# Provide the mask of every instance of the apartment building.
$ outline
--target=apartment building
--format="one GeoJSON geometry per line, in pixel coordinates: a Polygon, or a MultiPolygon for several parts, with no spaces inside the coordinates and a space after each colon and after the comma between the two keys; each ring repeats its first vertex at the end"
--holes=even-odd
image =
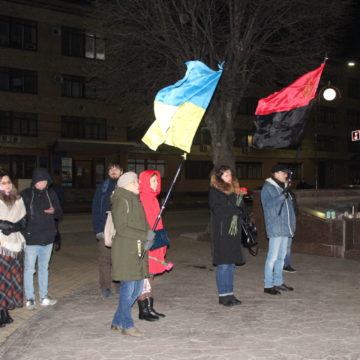
{"type": "MultiPolygon", "coordinates": [[[[94,75],[94,67],[106,66],[106,40],[98,34],[91,13],[91,1],[39,0],[0,0],[0,167],[8,170],[13,178],[19,181],[20,188],[30,177],[32,170],[37,166],[47,167],[52,174],[59,174],[66,191],[89,195],[106,174],[106,163],[110,160],[120,161],[127,169],[139,172],[145,169],[155,168],[161,171],[165,189],[171,180],[181,159],[176,150],[165,146],[155,153],[149,150],[139,141],[144,131],[133,132],[120,113],[121,104],[107,104],[97,96],[97,79],[94,75]]],[[[360,74],[358,66],[348,66],[345,60],[334,62],[330,60],[322,78],[321,89],[330,84],[335,86],[341,97],[328,103],[318,95],[301,145],[290,149],[258,150],[251,147],[254,132],[253,115],[258,99],[276,90],[261,91],[252,96],[239,100],[240,104],[236,122],[234,149],[237,173],[242,185],[254,189],[260,186],[275,163],[285,163],[293,169],[295,180],[304,179],[308,183],[320,188],[341,186],[360,182],[360,144],[351,142],[351,130],[360,129],[360,74]]],[[[197,132],[191,152],[178,181],[175,191],[185,193],[205,193],[208,188],[208,176],[212,166],[210,155],[210,135],[203,125],[197,132]]]]}
{"type": "Polygon", "coordinates": [[[116,106],[106,104],[97,98],[96,87],[96,80],[90,75],[95,66],[102,66],[106,60],[105,40],[95,33],[89,14],[90,1],[0,1],[0,144],[1,148],[0,166],[8,170],[14,179],[24,179],[29,178],[34,167],[38,166],[47,167],[53,173],[61,173],[63,185],[67,187],[91,188],[104,178],[106,159],[111,158],[122,160],[123,151],[126,147],[126,128],[118,117],[118,110],[116,106]]]}

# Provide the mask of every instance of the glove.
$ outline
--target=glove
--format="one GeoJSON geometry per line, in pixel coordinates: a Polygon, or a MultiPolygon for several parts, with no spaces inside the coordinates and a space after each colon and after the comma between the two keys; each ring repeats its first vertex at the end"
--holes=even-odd
{"type": "Polygon", "coordinates": [[[147,251],[153,246],[155,237],[155,232],[151,230],[148,230],[146,238],[146,241],[144,245],[144,250],[147,251]]]}
{"type": "Polygon", "coordinates": [[[14,223],[6,220],[0,220],[0,229],[6,236],[12,232],[14,227],[14,223]],[[7,231],[7,234],[6,233],[7,231]]]}
{"type": "Polygon", "coordinates": [[[16,232],[21,231],[25,229],[27,225],[27,218],[25,215],[22,219],[15,223],[14,224],[13,228],[13,232],[16,232]]]}
{"type": "Polygon", "coordinates": [[[99,240],[104,240],[104,233],[102,232],[96,234],[96,239],[99,240]]]}

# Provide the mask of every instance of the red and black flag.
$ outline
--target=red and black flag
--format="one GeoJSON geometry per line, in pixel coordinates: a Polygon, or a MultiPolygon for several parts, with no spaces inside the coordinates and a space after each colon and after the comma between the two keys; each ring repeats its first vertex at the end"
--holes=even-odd
{"type": "Polygon", "coordinates": [[[256,131],[254,137],[254,146],[258,148],[283,148],[295,145],[299,142],[305,127],[306,120],[310,112],[311,106],[310,102],[315,97],[320,79],[325,63],[324,63],[316,69],[303,75],[287,87],[264,98],[260,99],[255,113],[256,117],[255,123],[256,127],[256,131]]]}

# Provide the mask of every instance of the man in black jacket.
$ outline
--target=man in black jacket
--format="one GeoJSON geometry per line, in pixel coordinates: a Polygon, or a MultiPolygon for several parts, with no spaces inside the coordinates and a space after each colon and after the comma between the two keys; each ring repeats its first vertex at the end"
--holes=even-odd
{"type": "Polygon", "coordinates": [[[36,308],[33,280],[35,269],[36,259],[38,262],[38,283],[40,299],[40,305],[44,306],[55,305],[57,301],[48,297],[48,268],[56,233],[55,220],[61,218],[62,212],[57,195],[53,190],[48,188],[52,181],[50,176],[46,169],[36,169],[33,173],[31,187],[24,190],[21,194],[26,207],[27,215],[27,226],[22,232],[26,242],[24,265],[24,289],[26,301],[26,308],[31,310],[36,308]]]}

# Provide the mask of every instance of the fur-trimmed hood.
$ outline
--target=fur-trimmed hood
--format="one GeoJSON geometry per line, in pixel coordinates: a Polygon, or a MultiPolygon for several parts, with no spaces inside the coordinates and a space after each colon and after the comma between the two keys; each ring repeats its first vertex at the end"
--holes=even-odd
{"type": "Polygon", "coordinates": [[[230,193],[240,194],[240,188],[238,180],[233,178],[233,180],[231,184],[225,183],[223,180],[219,181],[215,175],[216,174],[213,174],[210,179],[210,186],[211,186],[222,192],[226,194],[232,194],[230,193]]]}

